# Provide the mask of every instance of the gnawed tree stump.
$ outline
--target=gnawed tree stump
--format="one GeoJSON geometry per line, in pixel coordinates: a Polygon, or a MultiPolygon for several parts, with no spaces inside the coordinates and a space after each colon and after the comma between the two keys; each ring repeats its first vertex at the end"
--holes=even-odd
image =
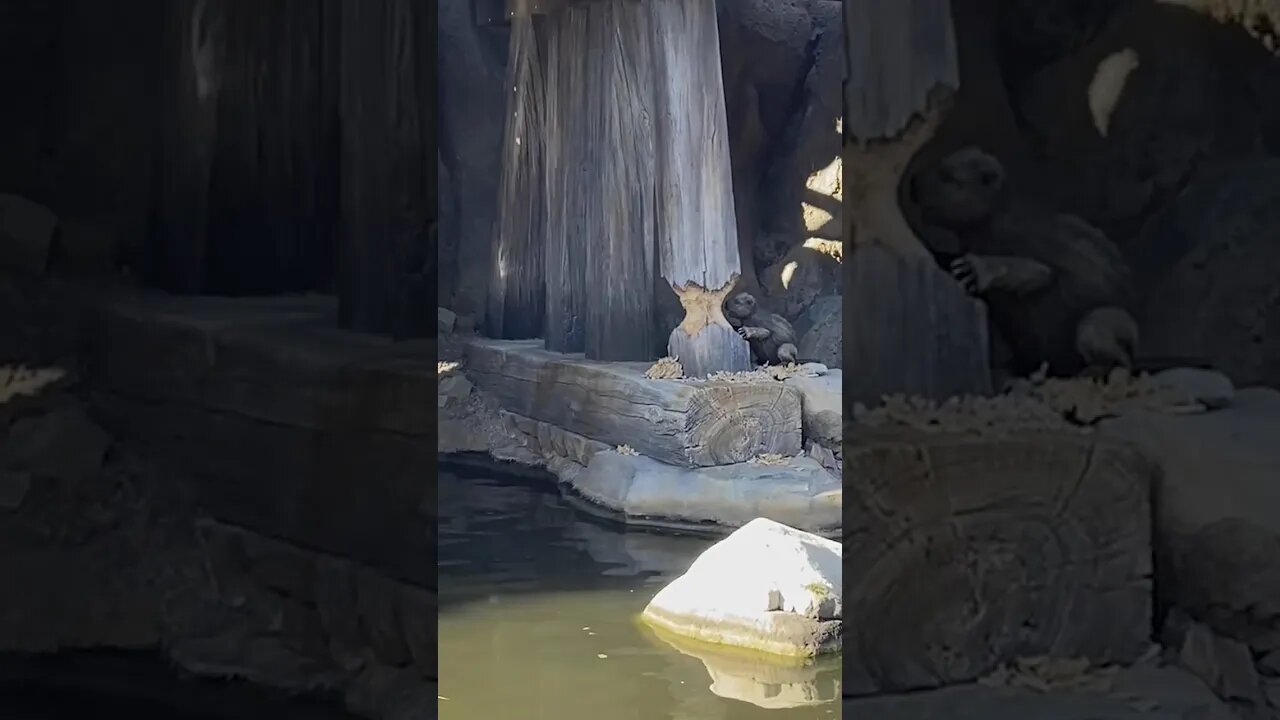
{"type": "Polygon", "coordinates": [[[544,350],[538,341],[475,340],[467,348],[467,375],[480,387],[494,394],[507,410],[610,445],[628,445],[648,457],[679,467],[702,467],[743,462],[768,452],[789,456],[800,453],[802,436],[801,395],[797,389],[775,382],[753,383],[646,379],[647,363],[604,363],[574,358],[544,350]]]}
{"type": "Polygon", "coordinates": [[[936,260],[908,223],[899,201],[902,180],[914,156],[935,133],[959,85],[959,69],[950,0],[845,0],[849,71],[844,116],[845,152],[847,236],[854,240],[845,260],[845,365],[852,385],[848,401],[875,402],[883,394],[917,394],[941,400],[952,394],[988,394],[991,390],[986,309],[966,295],[937,265],[936,260]]]}
{"type": "Polygon", "coordinates": [[[877,243],[860,247],[846,261],[844,336],[844,364],[852,370],[845,381],[845,401],[878,404],[883,396],[902,393],[941,401],[958,395],[989,395],[992,391],[990,348],[985,306],[970,296],[928,256],[903,256],[877,243]]]}
{"type": "Polygon", "coordinates": [[[486,322],[488,334],[502,338],[533,338],[543,334],[545,298],[544,257],[547,201],[545,196],[546,178],[544,163],[544,68],[532,13],[520,3],[516,3],[511,23],[507,85],[509,93],[505,128],[493,268],[486,322]]]}
{"type": "Polygon", "coordinates": [[[916,152],[933,136],[960,82],[950,0],[845,0],[848,77],[845,90],[845,132],[846,214],[853,223],[851,230],[855,246],[880,242],[904,254],[922,256],[928,252],[915,236],[900,208],[898,196],[903,175],[916,152]]]}
{"type": "Polygon", "coordinates": [[[1156,469],[1128,445],[1074,434],[1037,433],[999,438],[895,433],[847,445],[844,460],[844,525],[845,613],[857,621],[844,625],[844,693],[857,695],[919,689],[974,680],[1015,659],[1040,655],[1122,664],[1136,660],[1149,646],[1152,596],[1149,493],[1156,469]]]}
{"type": "Polygon", "coordinates": [[[716,12],[713,0],[646,0],[652,16],[657,82],[657,232],[662,274],[679,297],[687,315],[671,334],[668,345],[669,353],[678,357],[690,378],[716,371],[741,371],[751,367],[750,348],[723,316],[720,305],[739,277],[741,265],[738,247],[716,12]]]}

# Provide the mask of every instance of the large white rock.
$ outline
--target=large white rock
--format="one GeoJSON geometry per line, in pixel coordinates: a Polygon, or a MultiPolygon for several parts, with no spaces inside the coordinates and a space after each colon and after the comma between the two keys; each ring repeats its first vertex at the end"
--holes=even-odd
{"type": "Polygon", "coordinates": [[[643,612],[642,619],[656,628],[698,641],[745,648],[790,657],[810,657],[839,650],[842,613],[842,548],[840,543],[763,518],[756,518],[704,552],[694,562],[686,573],[658,592],[643,612]]]}

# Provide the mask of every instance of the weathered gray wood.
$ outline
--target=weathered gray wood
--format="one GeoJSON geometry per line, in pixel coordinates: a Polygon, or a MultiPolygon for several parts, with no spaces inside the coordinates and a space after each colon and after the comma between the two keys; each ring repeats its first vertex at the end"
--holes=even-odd
{"type": "Polygon", "coordinates": [[[926,106],[930,95],[939,84],[953,89],[960,86],[950,0],[844,0],[848,68],[844,123],[846,133],[862,141],[894,137],[900,134],[926,106]]]}
{"type": "Polygon", "coordinates": [[[913,156],[934,134],[960,80],[950,0],[851,0],[845,5],[847,54],[849,66],[844,117],[845,216],[854,224],[845,234],[859,244],[880,242],[904,254],[923,255],[928,251],[912,231],[899,205],[899,189],[905,172],[913,156]]]}
{"type": "Polygon", "coordinates": [[[546,225],[546,177],[544,163],[544,67],[532,16],[522,12],[512,19],[507,82],[508,100],[494,250],[495,254],[486,323],[489,336],[505,338],[529,338],[542,336],[546,298],[544,257],[546,225]]]}
{"type": "Polygon", "coordinates": [[[545,134],[547,224],[545,258],[546,265],[545,344],[548,350],[563,352],[582,352],[585,348],[585,269],[587,233],[587,220],[595,206],[587,201],[590,188],[580,180],[592,153],[599,151],[598,143],[586,143],[584,120],[586,77],[591,59],[575,47],[574,38],[585,35],[586,13],[568,11],[545,18],[546,110],[545,134]]]}
{"type": "Polygon", "coordinates": [[[958,62],[950,0],[847,0],[845,4],[847,55],[849,65],[844,122],[845,215],[852,247],[846,251],[844,367],[850,370],[846,390],[847,401],[875,402],[884,394],[903,393],[941,399],[954,394],[990,394],[989,343],[984,307],[965,296],[955,282],[941,271],[904,216],[899,198],[904,175],[917,152],[932,138],[959,85],[958,62]]]}
{"type": "Polygon", "coordinates": [[[226,4],[221,0],[175,0],[164,5],[164,45],[165,71],[160,89],[161,101],[169,121],[161,123],[155,225],[147,242],[144,269],[150,281],[165,290],[192,293],[204,291],[209,189],[216,139],[218,97],[222,79],[226,37],[226,4]]]}
{"type": "Polygon", "coordinates": [[[435,150],[435,76],[431,40],[433,8],[414,0],[339,0],[338,14],[333,19],[341,30],[340,91],[342,183],[338,273],[339,319],[344,328],[420,337],[435,328],[430,307],[429,279],[423,276],[436,203],[435,150]]]}
{"type": "Polygon", "coordinates": [[[670,356],[678,358],[684,370],[686,377],[699,378],[718,371],[741,371],[751,368],[752,362],[749,345],[741,339],[734,328],[712,322],[691,333],[678,327],[669,335],[668,350],[670,356]]]}
{"type": "Polygon", "coordinates": [[[494,394],[506,409],[610,445],[629,445],[642,454],[675,466],[698,467],[743,462],[766,452],[792,456],[801,450],[801,397],[797,390],[776,382],[742,383],[651,380],[644,377],[647,363],[601,363],[545,351],[539,342],[484,340],[473,341],[467,348],[466,374],[480,387],[494,394]]]}
{"type": "Polygon", "coordinates": [[[653,276],[655,139],[654,134],[654,70],[649,13],[645,4],[627,0],[608,0],[584,5],[570,11],[587,13],[586,34],[579,46],[589,60],[585,104],[578,112],[587,112],[587,122],[601,125],[587,134],[598,139],[600,151],[591,172],[578,177],[598,194],[601,224],[586,241],[586,357],[601,360],[653,360],[653,276]]]}
{"type": "Polygon", "coordinates": [[[844,692],[847,696],[918,689],[973,680],[1016,658],[1044,655],[1062,658],[1085,657],[1098,664],[1126,664],[1142,656],[1149,644],[1152,598],[1149,496],[1156,469],[1129,446],[1072,434],[1035,434],[1004,439],[903,434],[874,441],[845,443],[843,504],[844,516],[845,614],[858,620],[844,625],[844,692]]]}
{"type": "Polygon", "coordinates": [[[207,291],[235,295],[309,291],[327,287],[333,276],[332,232],[337,220],[337,74],[331,71],[337,53],[336,28],[323,17],[333,7],[330,0],[221,0],[227,7],[227,38],[222,67],[216,150],[210,181],[209,229],[206,269],[207,291]]]}
{"type": "Polygon", "coordinates": [[[671,284],[686,309],[686,317],[669,340],[669,351],[677,356],[679,347],[698,374],[716,370],[742,370],[750,366],[750,354],[745,344],[724,333],[729,326],[720,309],[720,303],[741,273],[715,3],[711,0],[652,0],[644,5],[652,15],[657,81],[657,235],[662,276],[671,284]]]}
{"type": "Polygon", "coordinates": [[[203,0],[166,4],[166,45],[162,94],[167,121],[162,124],[156,221],[147,251],[146,273],[159,285],[172,290],[240,295],[327,289],[333,276],[332,233],[337,213],[337,75],[330,67],[336,56],[336,23],[326,20],[334,1],[274,0],[203,0]]]}
{"type": "Polygon", "coordinates": [[[658,240],[661,251],[663,277],[676,289],[693,285],[709,290],[720,290],[739,276],[741,266],[738,251],[726,116],[715,8],[713,0],[654,0],[644,4],[652,10],[655,56],[658,69],[657,143],[658,167],[658,240]]]}
{"type": "Polygon", "coordinates": [[[984,305],[971,297],[929,257],[905,257],[879,245],[858,246],[845,259],[848,274],[844,294],[844,367],[850,371],[844,386],[846,402],[878,403],[882,396],[899,393],[937,399],[966,394],[987,395],[992,392],[988,330],[984,305]]]}

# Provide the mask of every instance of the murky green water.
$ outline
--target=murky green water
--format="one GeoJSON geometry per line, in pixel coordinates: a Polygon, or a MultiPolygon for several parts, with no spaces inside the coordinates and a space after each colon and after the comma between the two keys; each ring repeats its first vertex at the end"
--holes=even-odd
{"type": "Polygon", "coordinates": [[[549,483],[445,467],[440,473],[439,622],[439,707],[441,720],[665,720],[816,720],[839,717],[839,659],[816,666],[787,668],[699,649],[678,650],[637,623],[636,618],[655,591],[684,570],[714,540],[630,531],[592,519],[569,506],[549,483]]]}

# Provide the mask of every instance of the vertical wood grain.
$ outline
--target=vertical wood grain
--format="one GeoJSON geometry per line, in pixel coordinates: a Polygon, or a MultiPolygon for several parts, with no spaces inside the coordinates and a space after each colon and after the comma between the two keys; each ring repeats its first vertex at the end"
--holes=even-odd
{"type": "Polygon", "coordinates": [[[531,14],[521,13],[512,18],[507,82],[508,100],[504,137],[493,268],[486,330],[494,337],[512,339],[539,337],[543,331],[546,298],[544,258],[547,202],[545,196],[546,177],[544,163],[545,126],[544,107],[544,66],[531,14]]]}
{"type": "Polygon", "coordinates": [[[894,137],[903,131],[914,116],[926,110],[930,93],[939,85],[955,89],[959,86],[957,54],[950,0],[844,0],[848,72],[845,90],[845,133],[861,141],[894,137]]]}
{"type": "Polygon", "coordinates": [[[708,290],[720,289],[737,278],[741,271],[734,206],[725,103],[715,5],[714,0],[646,0],[653,17],[654,54],[658,77],[657,119],[658,207],[657,241],[660,247],[662,276],[676,288],[695,285],[708,290]]]}

